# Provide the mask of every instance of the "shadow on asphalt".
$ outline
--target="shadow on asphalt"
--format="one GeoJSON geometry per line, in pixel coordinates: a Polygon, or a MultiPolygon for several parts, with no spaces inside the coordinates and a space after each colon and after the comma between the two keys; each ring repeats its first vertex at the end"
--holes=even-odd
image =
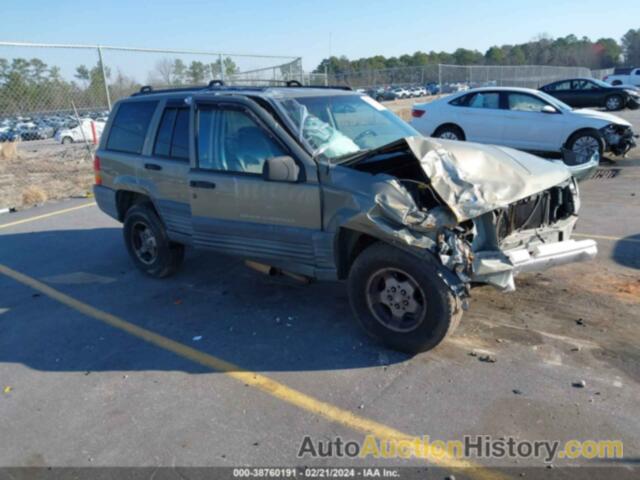
{"type": "MultiPolygon", "coordinates": [[[[407,356],[386,349],[364,335],[356,324],[349,307],[345,285],[341,283],[319,283],[299,285],[285,279],[268,277],[249,269],[239,260],[207,252],[189,251],[181,272],[171,278],[158,280],[147,277],[137,271],[127,255],[119,228],[50,231],[0,236],[0,263],[46,283],[52,287],[94,307],[118,316],[126,321],[250,370],[259,371],[304,371],[367,368],[405,361],[407,356]]],[[[205,373],[211,370],[172,354],[78,312],[0,274],[0,362],[20,363],[32,369],[57,372],[136,371],[148,370],[205,373]]]]}
{"type": "Polygon", "coordinates": [[[636,234],[624,238],[616,242],[612,254],[612,259],[621,265],[632,268],[640,269],[640,256],[638,253],[640,250],[640,234],[636,234]]]}

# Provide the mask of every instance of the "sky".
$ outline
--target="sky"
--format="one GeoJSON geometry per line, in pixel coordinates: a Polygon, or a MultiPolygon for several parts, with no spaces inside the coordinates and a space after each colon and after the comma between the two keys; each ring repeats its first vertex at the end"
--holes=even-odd
{"type": "MultiPolygon", "coordinates": [[[[555,38],[572,33],[578,36],[619,38],[631,28],[640,28],[640,0],[616,0],[612,12],[607,13],[607,2],[592,0],[519,1],[515,0],[454,1],[406,0],[399,1],[359,0],[238,0],[230,1],[208,0],[101,0],[3,0],[0,40],[51,43],[97,44],[119,46],[217,51],[236,53],[270,54],[302,57],[305,71],[314,69],[322,59],[330,55],[345,55],[351,59],[379,54],[387,56],[434,50],[452,51],[460,47],[484,51],[492,45],[525,42],[543,33],[555,38]]],[[[122,55],[112,61],[125,69],[135,69],[140,57],[133,55],[122,55]]],[[[72,56],[75,63],[94,63],[94,52],[75,52],[72,56]]],[[[46,52],[52,63],[71,61],[69,52],[46,52]]],[[[0,57],[10,57],[5,47],[0,47],[0,57]]]]}

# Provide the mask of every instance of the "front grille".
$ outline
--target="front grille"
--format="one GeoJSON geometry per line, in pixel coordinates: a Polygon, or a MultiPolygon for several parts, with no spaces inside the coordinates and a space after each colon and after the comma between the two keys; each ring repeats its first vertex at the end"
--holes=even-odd
{"type": "Polygon", "coordinates": [[[576,211],[570,186],[564,187],[554,187],[514,203],[505,208],[495,211],[496,221],[496,230],[499,241],[519,230],[533,229],[554,224],[558,221],[569,217],[576,211]]]}

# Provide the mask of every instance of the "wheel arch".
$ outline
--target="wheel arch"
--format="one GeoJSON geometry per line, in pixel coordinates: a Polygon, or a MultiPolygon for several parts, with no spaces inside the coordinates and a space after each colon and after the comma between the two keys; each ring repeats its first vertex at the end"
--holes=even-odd
{"type": "Polygon", "coordinates": [[[601,132],[597,128],[593,127],[583,127],[575,130],[568,135],[563,145],[563,147],[567,148],[570,142],[573,138],[579,134],[585,133],[589,133],[596,134],[600,139],[604,148],[606,146],[605,141],[603,136],[601,132]]]}
{"type": "Polygon", "coordinates": [[[355,259],[367,248],[376,243],[381,241],[380,239],[368,234],[345,227],[340,227],[335,238],[335,247],[334,245],[336,268],[338,279],[346,279],[355,259]]]}
{"type": "Polygon", "coordinates": [[[466,140],[466,134],[463,128],[458,124],[454,122],[446,122],[437,126],[434,130],[431,136],[437,136],[437,133],[441,130],[448,127],[457,129],[462,135],[462,140],[466,140]]]}
{"type": "Polygon", "coordinates": [[[118,220],[122,222],[124,219],[128,210],[135,205],[146,203],[152,208],[158,217],[161,218],[150,196],[139,192],[121,189],[116,192],[116,204],[118,215],[118,220]]]}

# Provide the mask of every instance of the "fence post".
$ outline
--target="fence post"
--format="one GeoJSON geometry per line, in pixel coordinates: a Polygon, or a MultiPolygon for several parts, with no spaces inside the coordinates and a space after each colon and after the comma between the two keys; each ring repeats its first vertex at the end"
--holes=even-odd
{"type": "Polygon", "coordinates": [[[111,101],[110,94],[107,81],[106,69],[104,64],[102,52],[102,48],[99,46],[97,46],[98,53],[101,70],[105,91],[108,108],[110,111],[112,106],[111,101]]]}

